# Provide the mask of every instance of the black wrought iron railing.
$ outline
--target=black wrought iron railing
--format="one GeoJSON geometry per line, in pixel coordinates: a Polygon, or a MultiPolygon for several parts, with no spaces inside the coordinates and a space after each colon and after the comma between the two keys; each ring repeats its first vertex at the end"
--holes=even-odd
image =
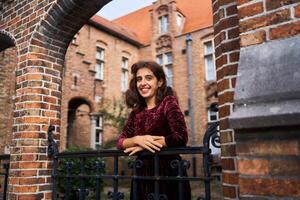
{"type": "Polygon", "coordinates": [[[120,165],[120,161],[129,158],[123,151],[117,150],[105,150],[82,152],[57,153],[52,155],[54,159],[53,168],[53,200],[62,199],[66,200],[77,199],[81,200],[90,199],[111,199],[115,200],[122,199],[128,199],[129,193],[120,190],[120,182],[128,181],[131,188],[132,194],[131,198],[135,200],[141,200],[136,197],[137,187],[140,180],[152,182],[154,185],[154,191],[146,195],[148,200],[171,200],[167,196],[160,192],[160,184],[164,184],[168,181],[176,182],[178,187],[173,189],[178,193],[178,199],[184,200],[184,190],[183,183],[188,181],[191,182],[199,182],[199,187],[204,186],[204,194],[196,194],[196,200],[211,200],[211,182],[214,178],[211,172],[212,164],[212,157],[210,147],[211,144],[218,148],[219,138],[217,132],[218,122],[210,125],[203,139],[203,146],[195,147],[169,148],[162,149],[160,152],[152,153],[144,151],[138,154],[139,157],[128,161],[128,166],[120,165]],[[181,155],[184,159],[175,159],[170,161],[170,166],[178,171],[175,176],[165,176],[160,174],[160,160],[173,155],[181,155]],[[139,159],[140,156],[148,156],[153,157],[153,163],[154,175],[144,176],[138,175],[137,170],[143,167],[143,161],[139,159]],[[184,175],[184,171],[190,168],[190,159],[196,156],[203,160],[199,161],[199,165],[191,165],[197,168],[202,168],[202,175],[196,176],[194,172],[199,169],[190,169],[192,175],[184,175]],[[103,192],[105,186],[109,186],[112,190],[103,192]],[[109,181],[109,184],[105,183],[109,181]]]}
{"type": "Polygon", "coordinates": [[[2,154],[4,155],[0,155],[0,189],[1,187],[0,194],[0,199],[6,200],[7,198],[8,179],[9,173],[9,169],[10,155],[8,154],[2,154]]]}

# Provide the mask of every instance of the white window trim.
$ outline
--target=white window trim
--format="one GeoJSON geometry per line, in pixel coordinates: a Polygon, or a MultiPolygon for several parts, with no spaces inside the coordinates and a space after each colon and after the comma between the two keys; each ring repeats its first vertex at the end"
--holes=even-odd
{"type": "Polygon", "coordinates": [[[163,15],[158,18],[159,28],[158,26],[159,30],[159,34],[164,34],[168,32],[169,28],[169,15],[165,14],[167,15],[163,15]],[[166,19],[166,21],[162,21],[165,19],[166,19]]]}
{"type": "Polygon", "coordinates": [[[98,80],[103,80],[104,78],[104,73],[105,57],[105,49],[97,46],[96,49],[96,55],[95,53],[96,58],[95,71],[96,72],[95,75],[95,79],[98,80]],[[100,52],[101,58],[97,58],[97,53],[100,52]],[[100,70],[99,71],[97,65],[99,65],[100,70]],[[100,51],[97,50],[99,49],[100,51]]]}
{"type": "Polygon", "coordinates": [[[166,77],[167,81],[170,80],[171,80],[171,83],[167,82],[167,85],[172,87],[173,85],[174,74],[173,67],[173,53],[171,52],[166,52],[161,54],[160,54],[156,56],[156,59],[159,64],[163,67],[166,77]],[[171,58],[172,58],[171,62],[167,62],[167,54],[171,54],[171,58]],[[158,57],[161,56],[162,56],[162,64],[158,62],[158,57]],[[172,72],[171,76],[169,76],[168,71],[169,66],[168,68],[169,65],[170,67],[172,72]]]}
{"type": "Polygon", "coordinates": [[[216,81],[216,70],[215,55],[215,50],[214,43],[213,39],[211,39],[203,41],[203,53],[205,72],[205,80],[208,81],[216,81]],[[206,57],[210,56],[211,55],[212,55],[213,62],[214,68],[214,79],[212,80],[207,80],[208,76],[207,62],[206,57]],[[212,43],[213,50],[214,51],[210,54],[206,54],[205,49],[206,46],[204,45],[209,42],[210,42],[212,43]]]}
{"type": "Polygon", "coordinates": [[[211,116],[212,110],[211,112],[210,106],[207,110],[207,122],[209,123],[213,122],[217,122],[219,119],[219,112],[215,112],[216,114],[216,120],[211,120],[211,116]]]}
{"type": "Polygon", "coordinates": [[[96,120],[99,120],[99,126],[96,126],[97,122],[95,124],[95,137],[94,139],[95,143],[95,147],[96,149],[98,145],[101,146],[102,146],[103,142],[103,118],[102,116],[98,116],[97,115],[96,120]],[[97,136],[96,138],[97,134],[97,130],[100,130],[99,139],[99,141],[96,140],[97,136]]]}

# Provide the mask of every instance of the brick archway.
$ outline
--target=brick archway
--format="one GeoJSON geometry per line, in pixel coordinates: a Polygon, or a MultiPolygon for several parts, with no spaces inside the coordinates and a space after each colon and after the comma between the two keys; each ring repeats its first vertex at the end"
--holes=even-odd
{"type": "Polygon", "coordinates": [[[12,47],[16,45],[15,38],[8,32],[4,30],[0,30],[0,52],[8,48],[12,47]]]}
{"type": "Polygon", "coordinates": [[[9,188],[9,199],[19,199],[23,198],[32,199],[51,199],[51,161],[47,157],[47,138],[46,131],[50,124],[55,126],[55,138],[59,141],[60,124],[61,88],[64,57],[69,43],[75,34],[86,22],[92,16],[106,4],[111,0],[94,0],[90,1],[74,0],[52,0],[35,3],[33,1],[27,1],[26,7],[23,1],[20,0],[16,1],[7,1],[1,5],[2,10],[11,11],[3,20],[2,29],[16,38],[15,44],[10,40],[6,40],[6,46],[10,46],[16,44],[18,51],[18,65],[16,73],[16,98],[15,102],[13,136],[12,140],[14,145],[11,149],[11,158],[9,188]]]}

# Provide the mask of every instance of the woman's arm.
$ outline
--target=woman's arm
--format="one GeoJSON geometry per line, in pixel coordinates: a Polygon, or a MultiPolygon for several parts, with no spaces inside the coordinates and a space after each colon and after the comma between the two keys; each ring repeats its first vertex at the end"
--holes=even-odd
{"type": "Polygon", "coordinates": [[[126,149],[132,147],[139,146],[152,152],[159,151],[162,146],[162,144],[157,140],[163,140],[163,136],[140,135],[134,136],[134,114],[135,113],[131,112],[123,129],[118,139],[118,143],[117,145],[118,149],[126,149]]]}
{"type": "Polygon", "coordinates": [[[174,147],[185,146],[188,140],[188,135],[186,125],[183,114],[180,109],[177,101],[175,97],[171,96],[170,96],[166,105],[165,109],[165,113],[169,126],[171,130],[171,134],[165,137],[165,142],[166,146],[170,147],[174,147]]]}
{"type": "Polygon", "coordinates": [[[161,149],[163,145],[164,137],[162,136],[142,135],[139,135],[133,137],[124,139],[122,144],[125,149],[137,146],[139,146],[150,151],[151,152],[160,151],[160,147],[161,149]]]}

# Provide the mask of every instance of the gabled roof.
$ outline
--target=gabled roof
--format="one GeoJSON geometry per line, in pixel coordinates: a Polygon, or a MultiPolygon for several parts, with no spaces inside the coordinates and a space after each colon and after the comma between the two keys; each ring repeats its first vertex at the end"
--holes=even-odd
{"type": "MultiPolygon", "coordinates": [[[[212,7],[211,0],[176,0],[176,5],[178,9],[186,18],[186,19],[182,34],[189,33],[201,29],[212,26],[213,24],[212,11],[212,7]]],[[[119,25],[125,27],[135,33],[139,41],[145,45],[149,44],[151,41],[152,29],[151,25],[150,10],[153,9],[154,5],[148,6],[113,20],[114,23],[119,25]]]]}
{"type": "Polygon", "coordinates": [[[114,36],[124,40],[136,46],[143,46],[139,41],[137,35],[133,32],[129,30],[131,29],[125,28],[115,23],[97,15],[94,15],[89,21],[88,23],[93,26],[97,28],[114,36]]]}

